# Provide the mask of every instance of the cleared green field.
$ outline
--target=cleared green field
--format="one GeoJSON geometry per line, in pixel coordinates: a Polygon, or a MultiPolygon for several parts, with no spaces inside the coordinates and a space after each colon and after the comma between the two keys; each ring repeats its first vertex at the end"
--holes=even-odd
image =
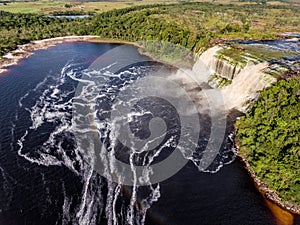
{"type": "Polygon", "coordinates": [[[56,0],[52,1],[48,0],[41,1],[29,2],[18,1],[6,3],[0,3],[0,10],[9,12],[14,13],[41,13],[48,14],[57,11],[72,11],[77,10],[85,12],[95,12],[99,13],[109,11],[114,9],[118,9],[123,8],[140,5],[144,5],[160,3],[162,4],[175,3],[179,1],[175,0],[144,0],[136,1],[138,0],[120,1],[112,1],[90,2],[80,2],[60,1],[56,0]]]}
{"type": "MultiPolygon", "coordinates": [[[[0,10],[9,12],[14,13],[37,13],[48,14],[57,11],[73,11],[92,12],[100,13],[116,9],[124,8],[133,6],[155,4],[166,4],[184,2],[184,0],[131,0],[109,1],[104,1],[92,2],[88,1],[84,2],[80,2],[60,0],[44,0],[30,1],[16,0],[12,2],[9,0],[0,0],[0,10]]],[[[188,2],[209,2],[227,4],[249,4],[249,2],[241,2],[238,0],[191,0],[188,2]]],[[[287,4],[289,3],[277,1],[272,1],[267,3],[270,5],[280,5],[287,4]]],[[[256,4],[255,2],[251,4],[256,4]]]]}
{"type": "Polygon", "coordinates": [[[141,1],[123,1],[113,2],[109,1],[97,2],[87,2],[83,3],[83,9],[86,11],[90,12],[92,11],[101,13],[102,12],[111,11],[109,10],[124,8],[133,6],[144,5],[154,4],[159,3],[163,4],[174,3],[179,2],[175,0],[143,0],[141,1]]]}
{"type": "Polygon", "coordinates": [[[47,12],[47,11],[51,12],[57,10],[66,10],[68,9],[63,6],[69,2],[59,1],[38,1],[36,2],[16,2],[4,3],[0,3],[0,10],[6,11],[14,13],[30,13],[47,12]]]}

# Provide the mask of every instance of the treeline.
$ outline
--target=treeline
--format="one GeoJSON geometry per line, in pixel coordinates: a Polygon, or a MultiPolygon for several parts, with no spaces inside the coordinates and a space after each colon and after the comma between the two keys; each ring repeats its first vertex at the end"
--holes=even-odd
{"type": "Polygon", "coordinates": [[[191,32],[187,27],[181,26],[176,23],[159,18],[158,14],[159,15],[163,14],[162,10],[157,9],[155,10],[145,10],[139,11],[132,13],[126,13],[114,11],[101,15],[96,16],[93,23],[89,27],[88,33],[92,33],[99,36],[111,38],[124,39],[128,41],[151,40],[160,40],[177,44],[179,44],[190,49],[193,49],[196,43],[198,37],[191,32]]]}
{"type": "Polygon", "coordinates": [[[300,77],[281,80],[270,88],[262,92],[260,97],[246,116],[237,121],[237,135],[240,146],[240,153],[249,160],[251,167],[259,178],[265,181],[270,188],[277,191],[284,200],[295,204],[300,205],[300,77]]]}
{"type": "Polygon", "coordinates": [[[28,43],[31,40],[36,40],[60,36],[71,35],[98,35],[104,39],[117,39],[129,41],[152,40],[160,40],[174,43],[196,51],[220,38],[267,38],[274,37],[274,29],[276,32],[287,31],[285,27],[296,30],[300,22],[300,8],[295,7],[291,9],[286,6],[240,5],[227,5],[207,3],[179,3],[170,5],[157,5],[138,6],[127,8],[114,10],[82,19],[50,18],[42,15],[32,14],[13,14],[0,11],[0,55],[14,49],[20,44],[28,43]]]}
{"type": "Polygon", "coordinates": [[[78,34],[77,26],[78,27],[84,26],[84,22],[82,21],[63,18],[51,18],[40,15],[30,14],[13,14],[1,11],[0,12],[0,55],[10,51],[16,49],[18,45],[24,44],[29,42],[32,40],[37,40],[61,36],[78,34]]]}

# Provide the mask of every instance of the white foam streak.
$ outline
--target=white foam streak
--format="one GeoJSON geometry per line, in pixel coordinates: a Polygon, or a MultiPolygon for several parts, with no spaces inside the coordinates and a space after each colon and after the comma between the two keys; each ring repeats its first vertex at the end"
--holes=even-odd
{"type": "MultiPolygon", "coordinates": [[[[63,224],[95,225],[103,209],[109,225],[125,224],[132,225],[144,225],[147,211],[160,197],[160,184],[152,185],[150,178],[153,173],[151,165],[160,154],[165,147],[173,146],[176,141],[174,137],[170,138],[166,143],[152,154],[148,153],[143,160],[142,183],[147,184],[149,195],[139,202],[137,197],[140,190],[137,184],[139,178],[137,174],[135,163],[135,153],[148,149],[152,142],[163,138],[167,133],[163,133],[145,145],[143,149],[134,149],[130,153],[129,157],[130,169],[134,179],[130,201],[123,216],[117,212],[117,200],[122,197],[122,181],[115,183],[108,181],[108,191],[105,204],[103,198],[103,180],[93,169],[93,160],[90,166],[82,159],[82,154],[86,149],[82,149],[81,143],[76,143],[71,156],[64,150],[63,143],[64,139],[73,140],[72,134],[79,133],[88,141],[88,149],[94,149],[93,140],[90,134],[96,130],[94,126],[78,127],[71,121],[93,118],[98,130],[106,128],[103,134],[99,132],[100,137],[110,137],[110,150],[108,154],[103,154],[107,149],[103,146],[99,155],[104,163],[105,176],[109,179],[109,175],[116,171],[116,153],[117,139],[120,134],[120,128],[117,122],[125,119],[130,122],[133,118],[149,114],[146,110],[117,117],[112,121],[97,121],[96,113],[100,115],[107,113],[110,109],[96,110],[97,101],[105,99],[113,102],[117,96],[118,92],[128,84],[132,83],[146,68],[136,67],[132,70],[122,72],[118,74],[112,74],[104,70],[100,71],[83,71],[85,76],[81,76],[72,63],[68,63],[62,69],[59,76],[49,75],[30,92],[26,93],[19,101],[20,108],[29,112],[32,124],[18,141],[19,148],[18,154],[33,163],[46,166],[65,166],[82,179],[82,187],[81,200],[74,215],[70,215],[70,210],[72,198],[64,192],[63,216],[63,224]],[[38,133],[43,126],[50,126],[48,138],[35,150],[34,156],[28,152],[28,140],[33,133],[38,133]],[[76,89],[64,88],[69,80],[84,84],[83,85],[78,96],[72,97],[76,89]],[[91,110],[84,115],[75,115],[71,114],[74,104],[79,107],[86,107],[91,110]],[[39,94],[34,105],[25,107],[25,102],[34,94],[39,94]],[[118,79],[118,85],[110,80],[118,79]],[[99,93],[96,97],[91,93],[99,93]]],[[[182,74],[177,73],[177,77],[174,80],[183,78],[182,74]]],[[[188,87],[190,83],[183,80],[184,85],[188,87]]],[[[130,140],[131,146],[135,146],[134,140],[130,140]]],[[[89,152],[89,158],[93,159],[93,153],[89,152]]],[[[186,149],[181,148],[182,154],[186,153],[186,149]]],[[[117,107],[112,104],[112,108],[117,107]]]]}

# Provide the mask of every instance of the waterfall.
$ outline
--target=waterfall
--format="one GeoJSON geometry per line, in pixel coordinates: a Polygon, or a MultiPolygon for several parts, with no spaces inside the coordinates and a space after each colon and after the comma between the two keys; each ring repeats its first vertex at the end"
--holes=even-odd
{"type": "Polygon", "coordinates": [[[215,57],[214,57],[210,63],[209,66],[215,73],[216,74],[227,79],[231,80],[242,70],[236,65],[232,65],[222,60],[215,57]]]}
{"type": "Polygon", "coordinates": [[[250,103],[258,97],[260,91],[271,85],[272,83],[276,82],[276,78],[264,73],[263,70],[267,68],[269,63],[264,62],[255,65],[251,64],[247,66],[233,79],[231,85],[227,86],[222,89],[222,93],[225,101],[226,108],[229,109],[235,108],[241,111],[245,112],[247,109],[250,103]]]}
{"type": "Polygon", "coordinates": [[[219,58],[217,54],[224,47],[218,46],[214,46],[203,53],[193,67],[193,71],[200,77],[203,82],[208,82],[210,78],[214,75],[230,80],[231,84],[224,87],[220,89],[224,99],[225,103],[226,111],[234,108],[244,112],[248,109],[249,105],[252,101],[258,97],[258,92],[264,89],[269,86],[277,80],[273,77],[263,72],[270,66],[267,62],[255,64],[249,61],[247,65],[243,69],[237,66],[233,66],[226,61],[219,58]],[[210,73],[204,72],[203,64],[209,71],[210,73]]]}
{"type": "Polygon", "coordinates": [[[211,72],[212,73],[227,79],[232,80],[236,75],[240,73],[241,69],[238,65],[233,65],[226,61],[217,57],[217,53],[221,50],[223,49],[223,47],[217,46],[211,48],[206,51],[200,56],[200,61],[201,59],[211,72]]]}

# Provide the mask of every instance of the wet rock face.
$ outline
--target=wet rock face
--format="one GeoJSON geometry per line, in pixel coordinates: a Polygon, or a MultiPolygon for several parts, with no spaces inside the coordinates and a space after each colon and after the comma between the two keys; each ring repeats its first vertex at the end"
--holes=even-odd
{"type": "Polygon", "coordinates": [[[240,73],[241,69],[236,65],[232,65],[222,60],[214,57],[209,64],[208,63],[210,69],[212,70],[218,75],[224,78],[231,80],[238,74],[240,73]]]}
{"type": "Polygon", "coordinates": [[[214,47],[209,49],[200,56],[200,60],[204,61],[203,62],[208,68],[211,72],[211,73],[224,78],[230,80],[234,79],[241,71],[242,69],[238,63],[234,63],[234,62],[231,63],[228,61],[219,57],[218,52],[223,49],[223,47],[217,46],[214,47]]]}
{"type": "Polygon", "coordinates": [[[280,80],[281,79],[286,79],[290,78],[299,77],[300,75],[300,69],[292,68],[291,69],[287,71],[281,75],[280,75],[278,79],[280,80]]]}

